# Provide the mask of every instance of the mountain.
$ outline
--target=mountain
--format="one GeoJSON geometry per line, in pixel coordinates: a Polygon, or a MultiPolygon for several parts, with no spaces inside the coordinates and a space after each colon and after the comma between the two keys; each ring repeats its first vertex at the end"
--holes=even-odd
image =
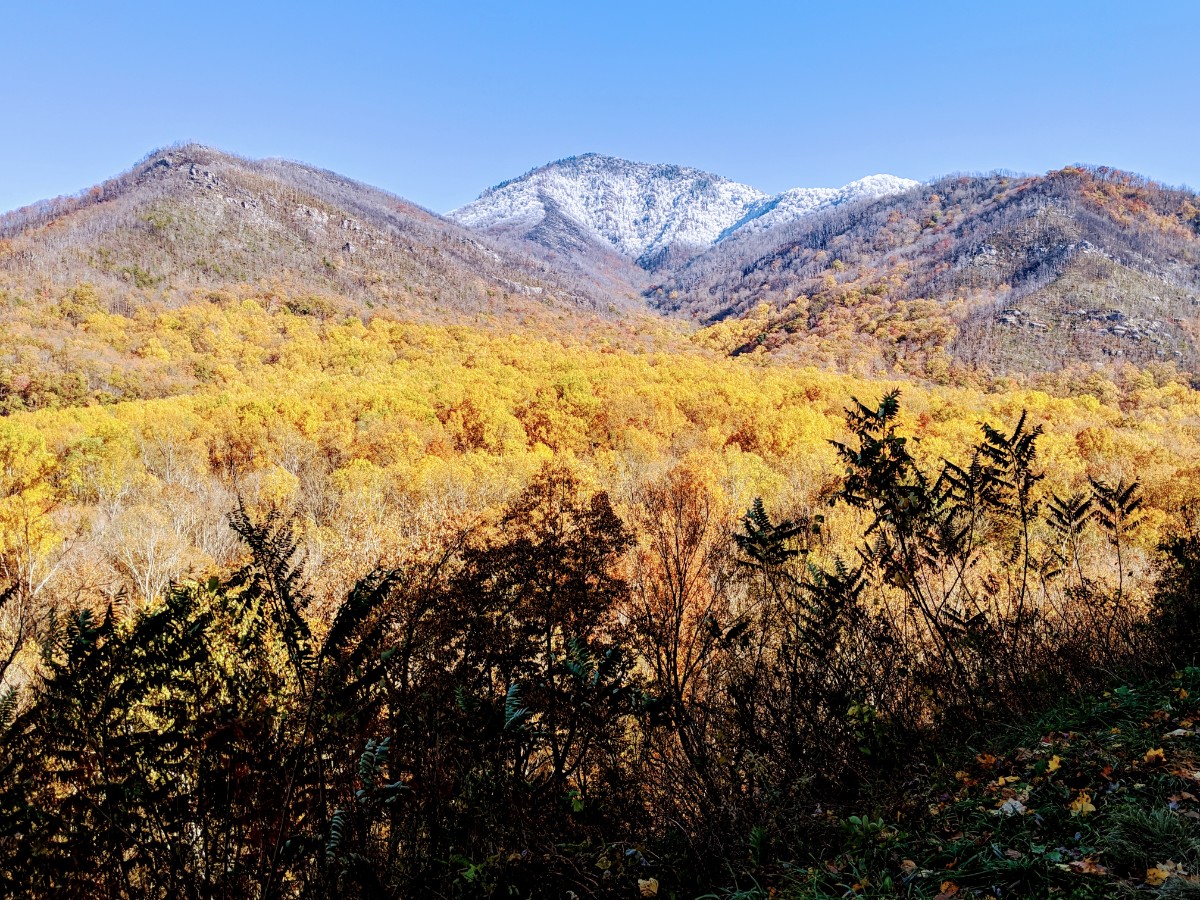
{"type": "Polygon", "coordinates": [[[700,339],[731,353],[758,352],[801,362],[878,372],[901,371],[948,381],[971,372],[1025,374],[1165,363],[1200,373],[1200,199],[1190,190],[1168,187],[1116,169],[1073,166],[1041,176],[993,175],[945,178],[902,194],[833,208],[756,232],[743,228],[649,288],[648,297],[663,311],[687,316],[713,327],[700,339]]]}
{"type": "Polygon", "coordinates": [[[0,360],[38,356],[40,369],[66,379],[72,368],[62,349],[79,335],[70,323],[87,317],[62,305],[78,285],[87,284],[100,310],[132,317],[142,308],[247,301],[325,319],[375,315],[437,323],[533,323],[572,330],[602,321],[638,331],[650,312],[696,324],[695,341],[714,350],[876,375],[907,375],[940,381],[1013,375],[1026,378],[1157,364],[1200,375],[1200,197],[1110,168],[1070,167],[1043,175],[953,176],[921,185],[891,176],[872,176],[838,189],[794,189],[774,196],[693,168],[635,163],[593,154],[552,163],[493,189],[445,218],[376,188],[297,162],[245,159],[191,143],[152,153],[130,170],[74,197],[47,201],[0,217],[0,360]],[[39,309],[53,306],[60,315],[37,319],[39,309]]]}
{"type": "Polygon", "coordinates": [[[175,301],[200,293],[273,284],[286,294],[321,297],[320,303],[349,309],[388,308],[407,315],[443,321],[544,310],[607,310],[622,295],[592,280],[566,277],[522,248],[488,238],[389,193],[311,166],[280,160],[250,160],[191,143],[153,153],[126,172],[76,196],[44,202],[0,216],[0,287],[19,292],[62,290],[86,281],[118,305],[154,298],[175,301]]]}
{"type": "Polygon", "coordinates": [[[593,153],[553,162],[485,191],[477,200],[449,213],[448,217],[479,232],[518,237],[566,255],[593,244],[608,247],[648,271],[663,271],[734,235],[778,226],[804,217],[820,209],[909,190],[918,182],[884,175],[871,176],[841,188],[800,188],[773,196],[715,174],[676,165],[640,163],[593,153]]]}

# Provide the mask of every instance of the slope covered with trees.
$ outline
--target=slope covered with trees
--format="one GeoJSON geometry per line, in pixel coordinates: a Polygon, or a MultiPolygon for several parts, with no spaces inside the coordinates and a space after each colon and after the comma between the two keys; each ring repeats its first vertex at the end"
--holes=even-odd
{"type": "MultiPolygon", "coordinates": [[[[922,799],[918,771],[995,717],[1036,711],[1065,688],[1097,688],[1113,675],[1193,663],[1200,538],[1181,526],[1166,543],[1161,580],[1126,574],[1144,515],[1138,484],[1093,480],[1084,494],[1062,497],[1047,489],[1038,453],[1042,430],[1022,414],[1003,430],[987,426],[966,458],[928,467],[911,454],[896,393],[847,410],[848,436],[831,447],[845,470],[825,511],[782,520],[756,501],[740,522],[724,513],[719,484],[693,465],[676,465],[645,486],[623,518],[606,492],[590,490],[561,463],[548,463],[493,513],[405,558],[360,572],[349,588],[323,605],[302,573],[300,542],[286,516],[237,506],[230,523],[244,544],[241,566],[201,582],[187,581],[130,612],[73,608],[35,632],[40,678],[5,694],[0,766],[0,881],[11,894],[42,896],[612,896],[690,896],[718,884],[756,886],[750,896],[980,895],[1060,882],[1085,897],[1099,872],[1165,890],[1189,889],[1195,828],[1166,806],[1144,827],[1126,814],[1126,830],[1052,851],[1081,865],[1060,875],[1031,845],[1062,821],[1122,802],[1097,796],[1059,767],[1092,764],[1073,752],[1026,754],[987,800],[1014,860],[1033,852],[1028,867],[979,866],[962,835],[920,847],[920,861],[900,857],[909,827],[964,809],[922,799]],[[848,515],[848,531],[825,529],[838,514],[848,515]],[[1146,826],[1172,838],[1157,845],[1146,826]]],[[[1196,777],[1194,731],[1181,724],[1170,747],[1145,751],[1145,765],[1163,764],[1162,792],[1186,790],[1196,777]]],[[[1192,669],[1164,723],[1186,722],[1192,669]]],[[[989,779],[997,758],[980,755],[977,764],[989,779]]]]}
{"type": "Polygon", "coordinates": [[[84,281],[94,286],[109,309],[122,312],[135,310],[150,299],[174,302],[208,291],[267,282],[283,285],[301,301],[326,314],[382,307],[418,317],[472,321],[484,316],[549,307],[561,309],[622,306],[621,295],[582,280],[571,280],[520,250],[470,232],[437,215],[387,193],[322,170],[281,160],[248,160],[197,145],[183,145],[154,152],[127,172],[75,196],[48,201],[0,216],[0,288],[31,300],[84,281]]]}
{"type": "Polygon", "coordinates": [[[842,207],[775,229],[722,243],[649,292],[658,306],[716,325],[700,339],[731,353],[766,352],[775,356],[869,372],[905,372],[939,380],[1133,364],[1168,363],[1193,373],[1200,369],[1200,203],[1191,191],[1172,189],[1116,170],[1072,167],[1038,177],[1003,175],[946,178],[894,198],[842,207]]]}

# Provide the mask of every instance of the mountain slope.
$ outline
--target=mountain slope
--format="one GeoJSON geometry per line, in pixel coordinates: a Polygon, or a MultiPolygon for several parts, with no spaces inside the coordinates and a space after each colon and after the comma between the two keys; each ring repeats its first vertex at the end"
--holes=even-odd
{"type": "Polygon", "coordinates": [[[1200,202],[1196,195],[1113,170],[1072,167],[1038,177],[992,176],[947,178],[901,195],[834,208],[757,233],[744,232],[720,243],[647,292],[660,309],[718,325],[701,337],[712,346],[738,353],[757,351],[805,362],[879,372],[899,371],[948,380],[975,369],[988,374],[1025,373],[1163,362],[1200,372],[1200,202]]]}
{"type": "Polygon", "coordinates": [[[665,270],[735,233],[787,223],[824,207],[909,189],[917,183],[892,176],[873,176],[839,189],[795,189],[773,197],[749,186],[706,172],[682,166],[639,163],[593,153],[554,162],[485,191],[477,200],[448,214],[456,222],[486,233],[502,232],[553,248],[564,241],[563,234],[579,233],[608,246],[646,270],[665,270]]]}
{"type": "Polygon", "coordinates": [[[0,216],[0,412],[170,396],[236,382],[238,369],[276,366],[303,336],[369,326],[373,320],[472,326],[509,332],[522,328],[565,337],[605,335],[618,342],[677,338],[674,325],[650,316],[626,272],[633,265],[611,253],[608,268],[589,258],[587,268],[541,258],[534,244],[478,234],[390,194],[319,169],[280,160],[251,161],[193,144],[155,152],[126,172],[74,197],[60,198],[0,216]],[[235,350],[224,364],[216,348],[231,342],[235,350]],[[273,336],[249,336],[264,328],[273,336]]]}
{"type": "Polygon", "coordinates": [[[757,233],[788,224],[818,211],[852,202],[869,200],[903,193],[918,186],[918,182],[889,175],[872,175],[839,188],[798,188],[789,190],[769,199],[766,203],[751,210],[746,217],[722,233],[721,238],[757,233]]]}
{"type": "Polygon", "coordinates": [[[193,144],[154,153],[129,171],[78,196],[42,203],[0,217],[0,278],[17,290],[65,288],[86,280],[106,296],[136,305],[146,298],[185,298],[195,292],[274,282],[288,293],[318,295],[337,305],[381,307],[440,321],[542,309],[607,308],[614,293],[591,282],[563,277],[525,251],[471,232],[444,218],[387,193],[319,169],[280,160],[252,161],[193,144]]]}

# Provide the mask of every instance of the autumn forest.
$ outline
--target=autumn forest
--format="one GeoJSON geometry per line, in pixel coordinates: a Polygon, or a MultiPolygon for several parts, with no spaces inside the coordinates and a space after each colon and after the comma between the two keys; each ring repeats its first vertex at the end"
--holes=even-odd
{"type": "Polygon", "coordinates": [[[0,894],[16,897],[895,897],[1200,895],[1200,672],[1194,640],[1200,604],[1200,206],[1195,195],[1110,169],[954,178],[840,206],[657,269],[638,269],[606,248],[470,230],[382,192],[312,168],[178,145],[89,191],[0,216],[0,894]]]}

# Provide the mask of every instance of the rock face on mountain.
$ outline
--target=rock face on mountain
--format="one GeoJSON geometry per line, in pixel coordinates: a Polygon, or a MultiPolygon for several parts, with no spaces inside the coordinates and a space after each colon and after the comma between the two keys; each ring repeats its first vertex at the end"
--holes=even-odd
{"type": "Polygon", "coordinates": [[[555,249],[582,239],[604,244],[645,270],[659,271],[681,263],[735,234],[774,227],[843,203],[907,191],[918,183],[888,175],[874,175],[841,188],[799,188],[772,196],[747,185],[692,168],[661,164],[645,164],[593,153],[554,162],[485,191],[477,200],[448,214],[451,219],[476,230],[518,237],[555,249]]]}

